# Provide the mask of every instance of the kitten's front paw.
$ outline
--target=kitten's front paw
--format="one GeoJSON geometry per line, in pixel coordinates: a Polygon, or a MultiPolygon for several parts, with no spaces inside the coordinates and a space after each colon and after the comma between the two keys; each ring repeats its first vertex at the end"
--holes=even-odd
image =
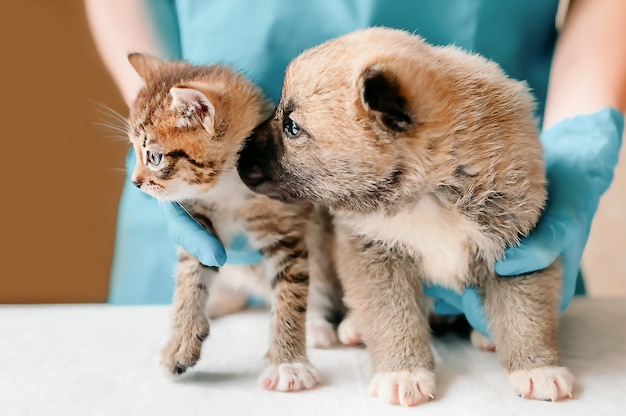
{"type": "Polygon", "coordinates": [[[517,394],[524,398],[531,399],[555,401],[572,397],[572,391],[574,382],[574,378],[567,368],[563,367],[549,366],[525,370],[517,370],[508,374],[508,380],[517,394]]]}
{"type": "Polygon", "coordinates": [[[338,342],[337,336],[334,327],[327,321],[322,319],[306,323],[306,333],[307,345],[314,348],[329,348],[337,344],[338,342]]]}
{"type": "Polygon", "coordinates": [[[337,331],[339,340],[342,344],[352,346],[357,345],[362,343],[362,336],[359,330],[357,325],[356,320],[353,315],[348,314],[342,321],[339,325],[337,331]]]}
{"type": "Polygon", "coordinates": [[[375,397],[378,397],[389,404],[408,406],[414,406],[434,398],[435,388],[435,374],[431,371],[425,370],[405,371],[378,373],[375,375],[370,385],[370,394],[375,397]]]}
{"type": "Polygon", "coordinates": [[[264,371],[260,379],[260,383],[262,387],[268,390],[274,390],[288,392],[309,389],[313,387],[319,383],[320,377],[316,369],[308,362],[300,363],[285,363],[277,365],[269,365],[264,371]]]}
{"type": "Polygon", "coordinates": [[[199,325],[188,331],[178,331],[173,334],[163,350],[162,355],[162,364],[169,375],[175,376],[179,376],[184,373],[187,369],[194,366],[200,358],[202,344],[208,335],[209,331],[209,326],[207,321],[205,324],[199,325]]]}

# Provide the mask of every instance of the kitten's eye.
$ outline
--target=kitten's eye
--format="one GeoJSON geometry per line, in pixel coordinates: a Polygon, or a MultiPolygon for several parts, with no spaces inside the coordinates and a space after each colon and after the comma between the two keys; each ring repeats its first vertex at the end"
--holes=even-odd
{"type": "Polygon", "coordinates": [[[160,153],[151,151],[147,151],[147,160],[148,164],[153,166],[156,167],[161,163],[163,155],[160,153]]]}
{"type": "Polygon", "coordinates": [[[283,130],[285,134],[286,135],[290,138],[293,139],[298,138],[301,134],[302,133],[302,129],[289,117],[288,117],[284,119],[283,124],[283,130]]]}

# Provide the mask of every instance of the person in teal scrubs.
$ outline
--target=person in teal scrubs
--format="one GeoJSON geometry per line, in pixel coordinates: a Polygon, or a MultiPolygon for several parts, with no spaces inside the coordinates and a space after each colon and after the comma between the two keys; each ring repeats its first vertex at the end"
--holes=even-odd
{"type": "MultiPolygon", "coordinates": [[[[626,92],[626,1],[572,0],[560,35],[554,23],[559,5],[557,0],[397,0],[322,0],[299,2],[284,0],[250,1],[158,0],[86,0],[87,13],[98,49],[127,103],[131,103],[141,83],[126,60],[127,52],[144,52],[170,59],[181,59],[194,64],[229,64],[260,85],[271,100],[278,102],[284,70],[291,59],[307,48],[359,28],[384,25],[418,34],[434,45],[453,45],[481,54],[498,63],[510,77],[528,82],[536,98],[549,182],[549,201],[538,227],[519,247],[509,248],[504,259],[495,266],[498,273],[511,276],[544,268],[561,255],[564,266],[562,309],[574,296],[580,261],[600,195],[609,187],[621,142],[626,92]]],[[[116,304],[169,303],[172,297],[177,243],[209,266],[219,266],[224,262],[247,263],[259,261],[259,254],[246,249],[245,235],[232,247],[223,248],[215,238],[199,228],[178,208],[162,209],[156,201],[140,192],[126,179],[120,204],[109,301],[116,304]]],[[[472,325],[483,332],[487,331],[479,298],[471,287],[460,295],[441,287],[428,287],[427,292],[436,299],[437,312],[453,314],[464,313],[472,325]]],[[[127,160],[128,173],[132,172],[133,157],[130,151],[127,160]]]]}

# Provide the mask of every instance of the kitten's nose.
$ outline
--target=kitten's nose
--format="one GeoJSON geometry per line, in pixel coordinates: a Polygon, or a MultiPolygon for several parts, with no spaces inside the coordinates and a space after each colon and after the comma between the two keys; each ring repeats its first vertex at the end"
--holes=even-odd
{"type": "Polygon", "coordinates": [[[131,176],[131,181],[134,186],[138,188],[140,188],[142,185],[144,181],[144,179],[143,175],[139,172],[134,172],[131,176]]]}

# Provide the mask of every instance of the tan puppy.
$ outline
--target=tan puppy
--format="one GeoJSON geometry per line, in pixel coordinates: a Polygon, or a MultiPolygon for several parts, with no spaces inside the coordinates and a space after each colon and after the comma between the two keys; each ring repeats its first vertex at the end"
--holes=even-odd
{"type": "Polygon", "coordinates": [[[537,129],[533,118],[534,102],[525,84],[508,79],[496,64],[453,47],[436,48],[405,32],[379,27],[351,33],[304,52],[288,66],[281,99],[275,114],[246,143],[237,166],[241,177],[251,189],[284,201],[306,200],[329,207],[335,216],[339,273],[345,288],[347,305],[353,310],[376,372],[370,392],[391,404],[414,405],[434,397],[435,377],[422,284],[428,282],[461,291],[469,285],[476,286],[483,299],[491,336],[510,384],[521,397],[555,400],[571,396],[573,377],[560,363],[556,340],[560,271],[558,260],[546,270],[515,278],[498,278],[493,267],[508,245],[515,244],[536,225],[546,198],[546,184],[537,129]]]}

